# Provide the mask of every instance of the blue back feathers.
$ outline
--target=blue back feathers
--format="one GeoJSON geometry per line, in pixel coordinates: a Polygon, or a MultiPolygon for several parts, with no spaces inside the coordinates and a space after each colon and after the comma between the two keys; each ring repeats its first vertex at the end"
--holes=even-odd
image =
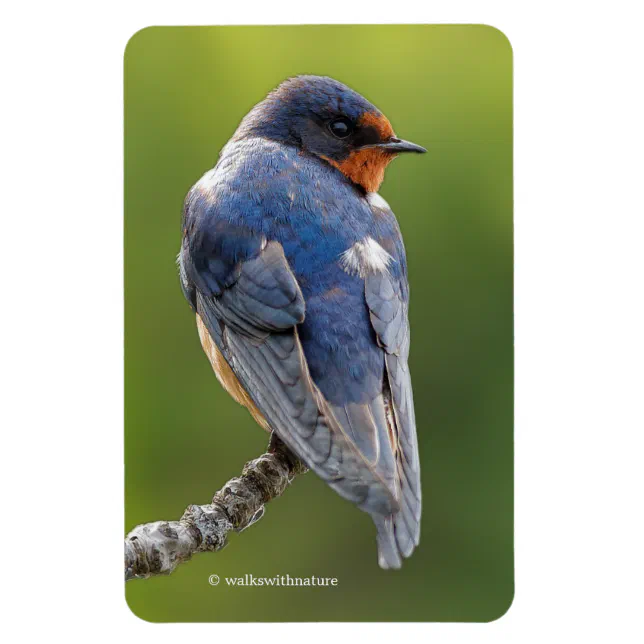
{"type": "Polygon", "coordinates": [[[306,301],[306,317],[298,330],[313,380],[327,399],[334,404],[369,401],[381,391],[384,366],[383,352],[378,346],[365,301],[363,278],[345,273],[339,263],[340,255],[356,242],[370,235],[394,258],[388,269],[406,296],[406,271],[404,249],[396,220],[391,212],[374,215],[362,191],[335,168],[311,155],[301,154],[297,147],[278,143],[264,138],[235,136],[223,150],[219,163],[196,184],[187,197],[184,214],[184,228],[187,232],[182,250],[182,262],[187,276],[204,295],[217,295],[235,279],[238,263],[257,256],[267,241],[279,241],[306,301]]]}

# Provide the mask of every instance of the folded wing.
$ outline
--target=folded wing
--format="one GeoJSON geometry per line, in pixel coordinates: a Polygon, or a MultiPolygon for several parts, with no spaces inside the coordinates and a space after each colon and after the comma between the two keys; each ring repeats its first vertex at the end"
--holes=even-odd
{"type": "MultiPolygon", "coordinates": [[[[387,516],[398,511],[398,504],[388,482],[348,436],[345,429],[311,379],[296,327],[305,318],[305,304],[299,287],[278,242],[265,243],[257,256],[238,263],[227,274],[222,287],[215,290],[197,288],[193,298],[196,311],[222,355],[269,425],[302,460],[340,494],[371,514],[387,516]]],[[[189,257],[181,257],[181,264],[187,278],[196,270],[189,257]]],[[[192,282],[206,284],[210,279],[202,274],[208,264],[202,264],[199,276],[192,282]]]]}

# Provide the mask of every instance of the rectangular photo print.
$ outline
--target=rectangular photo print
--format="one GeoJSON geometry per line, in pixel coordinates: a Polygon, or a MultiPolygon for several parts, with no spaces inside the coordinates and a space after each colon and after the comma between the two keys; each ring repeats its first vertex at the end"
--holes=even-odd
{"type": "Polygon", "coordinates": [[[511,45],[502,31],[487,25],[150,27],[133,34],[125,50],[125,596],[132,613],[149,622],[491,622],[508,612],[514,596],[513,511],[513,65],[511,45]]]}

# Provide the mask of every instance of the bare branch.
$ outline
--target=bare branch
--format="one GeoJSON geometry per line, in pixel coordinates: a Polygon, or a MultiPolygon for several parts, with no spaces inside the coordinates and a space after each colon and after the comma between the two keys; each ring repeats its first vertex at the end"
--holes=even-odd
{"type": "Polygon", "coordinates": [[[222,489],[215,494],[211,504],[188,507],[179,521],[160,521],[136,526],[125,538],[125,581],[136,578],[147,578],[154,575],[171,573],[179,563],[188,561],[194,553],[220,550],[226,545],[228,533],[232,530],[240,532],[259,520],[264,512],[264,504],[281,495],[296,475],[306,472],[308,468],[273,434],[267,453],[246,464],[241,475],[228,481],[222,489]]]}

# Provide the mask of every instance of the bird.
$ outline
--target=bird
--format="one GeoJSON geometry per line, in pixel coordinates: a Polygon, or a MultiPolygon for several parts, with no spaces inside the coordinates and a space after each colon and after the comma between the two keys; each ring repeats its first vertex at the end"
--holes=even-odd
{"type": "Polygon", "coordinates": [[[200,342],[222,387],[266,430],[277,435],[289,449],[336,492],[370,515],[375,524],[379,566],[384,569],[398,569],[419,544],[421,512],[420,466],[411,379],[408,362],[410,344],[408,275],[404,246],[398,222],[387,202],[378,193],[388,164],[401,153],[426,153],[425,148],[397,137],[387,117],[359,93],[331,77],[304,75],[287,78],[249,111],[220,153],[218,161],[188,192],[183,208],[181,249],[178,258],[180,286],[195,315],[200,342]]]}

